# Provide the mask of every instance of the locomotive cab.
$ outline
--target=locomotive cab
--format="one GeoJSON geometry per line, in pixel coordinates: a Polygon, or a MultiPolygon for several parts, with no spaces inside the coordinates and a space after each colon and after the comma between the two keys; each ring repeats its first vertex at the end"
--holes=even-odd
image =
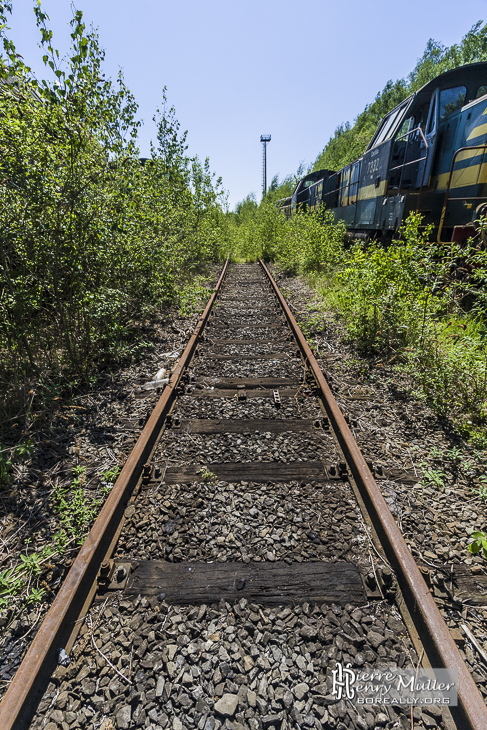
{"type": "Polygon", "coordinates": [[[395,231],[411,211],[422,213],[424,225],[433,223],[436,231],[441,232],[442,220],[451,235],[454,226],[464,225],[478,217],[478,206],[487,202],[487,166],[483,162],[487,147],[487,62],[462,67],[446,72],[430,82],[399,105],[383,118],[363,157],[359,199],[367,201],[358,206],[353,228],[371,227],[381,231],[395,231]]]}
{"type": "MultiPolygon", "coordinates": [[[[298,210],[304,211],[309,207],[310,199],[310,188],[315,183],[334,173],[327,170],[319,170],[310,173],[300,180],[291,198],[291,213],[293,214],[298,210]]],[[[313,209],[317,203],[316,198],[315,191],[313,191],[313,209]]]]}

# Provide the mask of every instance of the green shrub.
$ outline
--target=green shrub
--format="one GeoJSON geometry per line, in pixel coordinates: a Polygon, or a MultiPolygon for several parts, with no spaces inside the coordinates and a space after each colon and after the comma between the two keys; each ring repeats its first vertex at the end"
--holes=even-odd
{"type": "Polygon", "coordinates": [[[87,379],[95,363],[116,357],[132,334],[128,323],[176,300],[181,288],[188,292],[206,263],[223,258],[230,234],[223,211],[221,180],[214,180],[208,163],[186,156],[186,133],[181,133],[173,108],[168,108],[164,91],[161,110],[155,114],[156,140],[149,160],[142,165],[136,143],[138,129],[137,106],[121,75],[114,82],[103,75],[104,54],[95,31],[87,31],[80,12],[75,10],[71,24],[71,52],[63,70],[40,2],[34,6],[44,54],[44,61],[50,80],[35,80],[7,34],[6,17],[10,2],[0,7],[0,33],[3,43],[3,55],[0,59],[0,138],[2,174],[0,192],[0,377],[3,382],[3,408],[13,392],[21,397],[30,389],[26,384],[43,377],[87,379]]]}

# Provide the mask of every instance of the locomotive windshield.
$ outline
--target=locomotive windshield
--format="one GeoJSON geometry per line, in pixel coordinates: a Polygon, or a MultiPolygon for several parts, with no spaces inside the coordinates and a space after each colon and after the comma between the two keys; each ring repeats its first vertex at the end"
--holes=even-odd
{"type": "Polygon", "coordinates": [[[411,96],[401,104],[390,112],[382,121],[377,131],[367,149],[370,149],[393,137],[398,128],[402,123],[411,101],[411,96]]]}
{"type": "Polygon", "coordinates": [[[462,108],[465,103],[466,97],[466,86],[460,86],[440,91],[440,122],[449,115],[462,108]]]}
{"type": "Polygon", "coordinates": [[[403,121],[400,127],[396,136],[398,138],[400,138],[407,134],[414,126],[414,117],[410,116],[403,121]]]}

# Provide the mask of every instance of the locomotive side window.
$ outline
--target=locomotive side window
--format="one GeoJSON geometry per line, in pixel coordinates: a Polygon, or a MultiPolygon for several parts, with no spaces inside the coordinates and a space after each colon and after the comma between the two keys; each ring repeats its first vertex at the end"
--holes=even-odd
{"type": "Polygon", "coordinates": [[[349,196],[350,200],[350,204],[355,204],[357,201],[357,195],[358,191],[359,179],[360,163],[355,163],[351,170],[350,189],[349,196]]]}
{"type": "Polygon", "coordinates": [[[399,138],[405,135],[413,128],[414,124],[414,117],[412,116],[407,118],[406,118],[400,127],[396,136],[396,138],[399,138]]]}
{"type": "Polygon", "coordinates": [[[369,149],[376,146],[392,137],[397,127],[400,123],[405,112],[410,103],[410,99],[407,99],[406,101],[384,118],[382,123],[371,143],[369,149]]]}
{"type": "Polygon", "coordinates": [[[477,90],[475,97],[475,99],[477,99],[487,94],[487,86],[485,85],[481,85],[477,90]]]}
{"type": "Polygon", "coordinates": [[[384,121],[384,123],[374,144],[379,144],[388,138],[389,133],[395,122],[397,118],[398,114],[397,112],[389,115],[384,121]]]}
{"type": "Polygon", "coordinates": [[[459,86],[453,88],[441,91],[440,96],[440,122],[448,116],[461,108],[465,104],[466,94],[466,86],[459,86]]]}
{"type": "Polygon", "coordinates": [[[348,197],[349,199],[349,188],[350,174],[351,168],[349,167],[342,170],[340,177],[339,203],[340,206],[345,206],[349,204],[348,197]]]}

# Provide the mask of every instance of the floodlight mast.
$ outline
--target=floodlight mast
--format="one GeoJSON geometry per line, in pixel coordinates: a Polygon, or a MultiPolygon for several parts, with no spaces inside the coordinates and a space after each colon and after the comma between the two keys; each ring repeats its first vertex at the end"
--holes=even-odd
{"type": "Polygon", "coordinates": [[[264,135],[266,134],[260,136],[260,140],[263,145],[263,195],[267,194],[266,193],[267,187],[267,170],[266,153],[266,149],[267,145],[271,140],[271,135],[264,135]]]}

